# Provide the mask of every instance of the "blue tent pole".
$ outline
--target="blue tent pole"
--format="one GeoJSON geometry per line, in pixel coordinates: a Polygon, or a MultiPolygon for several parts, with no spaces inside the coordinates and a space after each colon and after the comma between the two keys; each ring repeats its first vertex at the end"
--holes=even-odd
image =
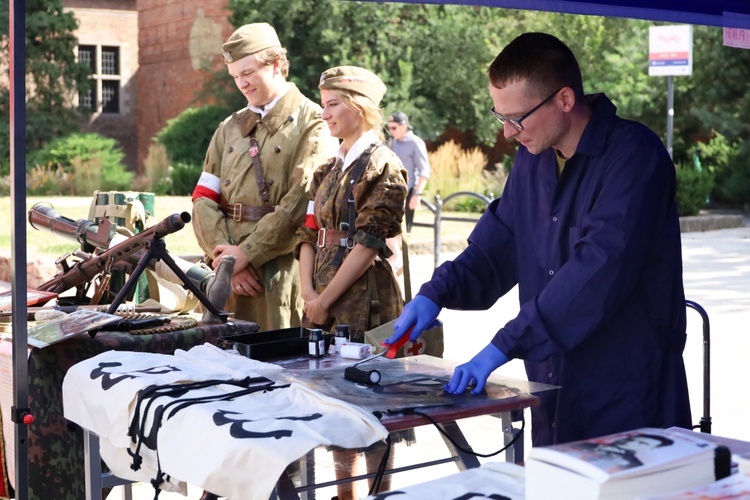
{"type": "Polygon", "coordinates": [[[27,313],[27,285],[26,192],[25,164],[26,160],[26,146],[25,33],[25,0],[9,0],[10,81],[10,140],[12,217],[11,221],[12,263],[12,300],[13,374],[14,396],[11,417],[15,425],[15,498],[19,500],[27,500],[29,487],[28,446],[29,403],[28,398],[27,313]]]}

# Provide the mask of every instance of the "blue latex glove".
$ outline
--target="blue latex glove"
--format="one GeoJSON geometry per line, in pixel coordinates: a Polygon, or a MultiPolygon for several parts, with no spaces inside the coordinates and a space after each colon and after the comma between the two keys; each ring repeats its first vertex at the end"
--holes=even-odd
{"type": "Polygon", "coordinates": [[[508,361],[508,357],[491,343],[490,343],[467,363],[460,365],[456,368],[450,382],[444,388],[446,392],[453,394],[463,394],[470,383],[476,384],[471,394],[479,394],[483,391],[489,376],[493,371],[504,364],[508,361]]]}
{"type": "Polygon", "coordinates": [[[391,344],[395,343],[413,326],[410,336],[410,341],[415,341],[420,337],[424,330],[430,326],[437,317],[441,308],[431,300],[423,296],[417,295],[410,301],[406,304],[401,314],[394,324],[394,334],[383,342],[385,344],[391,344]]]}

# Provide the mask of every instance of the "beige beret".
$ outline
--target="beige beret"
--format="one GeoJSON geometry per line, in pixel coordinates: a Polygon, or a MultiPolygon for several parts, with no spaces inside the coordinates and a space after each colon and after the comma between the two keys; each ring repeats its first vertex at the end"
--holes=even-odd
{"type": "Polygon", "coordinates": [[[349,91],[360,94],[372,100],[376,105],[379,104],[386,92],[386,86],[378,76],[366,69],[353,66],[341,66],[333,68],[327,70],[321,74],[319,86],[320,89],[349,91]]]}
{"type": "Polygon", "coordinates": [[[255,23],[245,25],[237,29],[222,46],[222,53],[227,64],[262,50],[274,47],[281,47],[277,34],[274,28],[267,23],[255,23]]]}

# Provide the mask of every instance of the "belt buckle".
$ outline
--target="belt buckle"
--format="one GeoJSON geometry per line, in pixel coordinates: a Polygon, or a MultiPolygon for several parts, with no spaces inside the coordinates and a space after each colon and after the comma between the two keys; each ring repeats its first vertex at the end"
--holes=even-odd
{"type": "Polygon", "coordinates": [[[233,221],[237,222],[241,222],[242,220],[242,204],[238,203],[234,203],[233,221]]]}
{"type": "Polygon", "coordinates": [[[326,235],[326,228],[322,228],[318,230],[317,241],[317,246],[322,249],[325,245],[326,235]]]}

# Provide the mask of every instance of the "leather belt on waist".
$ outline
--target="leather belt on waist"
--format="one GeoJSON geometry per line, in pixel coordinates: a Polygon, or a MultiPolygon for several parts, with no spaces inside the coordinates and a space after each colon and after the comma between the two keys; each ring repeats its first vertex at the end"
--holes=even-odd
{"type": "Polygon", "coordinates": [[[321,248],[327,246],[337,246],[348,247],[350,250],[354,245],[353,241],[349,245],[347,241],[348,235],[348,231],[327,229],[323,228],[318,230],[317,241],[317,246],[321,248]]]}
{"type": "Polygon", "coordinates": [[[275,211],[275,206],[269,205],[258,206],[250,205],[244,205],[237,203],[230,206],[222,206],[221,208],[224,213],[234,221],[238,222],[247,221],[257,222],[264,216],[275,211]]]}

